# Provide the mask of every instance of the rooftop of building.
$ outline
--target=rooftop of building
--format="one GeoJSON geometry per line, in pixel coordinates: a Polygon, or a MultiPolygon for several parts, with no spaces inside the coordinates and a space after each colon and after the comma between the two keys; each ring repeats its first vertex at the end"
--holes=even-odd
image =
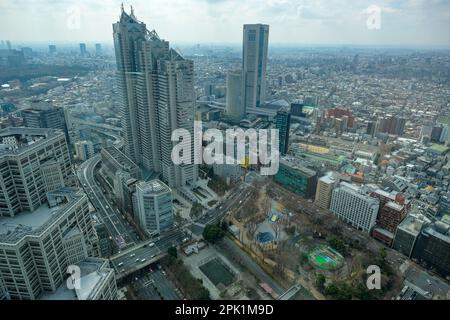
{"type": "Polygon", "coordinates": [[[450,149],[445,145],[437,144],[433,144],[428,150],[432,152],[440,153],[444,153],[448,151],[450,149]]]}
{"type": "Polygon", "coordinates": [[[334,175],[329,174],[329,175],[324,176],[319,179],[321,181],[327,184],[332,184],[338,181],[332,176],[334,175]]]}
{"type": "Polygon", "coordinates": [[[390,202],[386,203],[386,206],[394,210],[399,211],[403,210],[404,206],[392,201],[388,201],[390,202]]]}
{"type": "Polygon", "coordinates": [[[75,283],[75,285],[79,284],[80,289],[68,289],[66,282],[62,283],[55,292],[46,293],[39,299],[44,300],[89,300],[93,298],[105,279],[111,271],[108,266],[107,260],[99,258],[87,258],[78,264],[81,273],[81,277],[79,283],[75,283]]]}
{"type": "Polygon", "coordinates": [[[417,267],[411,267],[406,270],[405,275],[405,284],[422,296],[427,299],[450,299],[450,285],[443,280],[435,276],[430,275],[425,271],[421,270],[417,267]]]}
{"type": "Polygon", "coordinates": [[[442,221],[437,221],[428,226],[422,231],[426,233],[433,236],[449,244],[450,244],[450,225],[442,221]]]}
{"type": "Polygon", "coordinates": [[[78,189],[66,188],[61,190],[61,194],[66,198],[66,202],[50,208],[48,204],[43,204],[36,210],[32,212],[26,212],[20,213],[12,217],[0,217],[0,242],[9,243],[13,243],[28,235],[37,235],[42,232],[64,213],[66,208],[71,205],[76,201],[80,199],[82,195],[78,189]]]}
{"type": "Polygon", "coordinates": [[[31,113],[32,111],[39,112],[37,111],[42,111],[59,110],[60,108],[53,105],[47,101],[38,100],[32,101],[32,104],[24,109],[21,110],[26,112],[30,111],[31,113]]]}
{"type": "Polygon", "coordinates": [[[287,166],[300,171],[304,174],[308,176],[308,177],[312,177],[317,175],[317,172],[311,169],[307,168],[299,163],[299,162],[296,158],[292,157],[284,157],[280,159],[280,164],[287,166]]]}
{"type": "Polygon", "coordinates": [[[51,137],[60,135],[64,137],[64,133],[61,131],[53,129],[36,128],[18,127],[9,127],[4,129],[0,130],[0,156],[12,155],[16,155],[26,151],[29,149],[34,147],[40,143],[51,137]],[[5,143],[4,139],[9,139],[15,139],[15,142],[11,143],[5,143]]]}
{"type": "Polygon", "coordinates": [[[142,181],[137,184],[137,188],[143,190],[145,194],[151,194],[149,193],[158,194],[167,192],[171,192],[171,191],[170,187],[169,187],[161,181],[157,179],[156,179],[146,182],[142,181]]]}

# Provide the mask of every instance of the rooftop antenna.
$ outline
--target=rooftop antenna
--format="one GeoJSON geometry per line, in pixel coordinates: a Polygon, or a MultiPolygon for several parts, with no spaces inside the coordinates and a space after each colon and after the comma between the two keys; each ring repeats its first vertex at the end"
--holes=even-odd
{"type": "Polygon", "coordinates": [[[122,1],[121,6],[121,11],[123,14],[124,10],[124,6],[122,1]]]}
{"type": "Polygon", "coordinates": [[[131,16],[135,18],[133,7],[131,4],[130,8],[131,6],[131,16]]]}

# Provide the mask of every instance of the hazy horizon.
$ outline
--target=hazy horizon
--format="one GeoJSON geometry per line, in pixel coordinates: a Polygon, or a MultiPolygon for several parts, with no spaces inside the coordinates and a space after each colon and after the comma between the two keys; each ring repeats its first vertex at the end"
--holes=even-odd
{"type": "MultiPolygon", "coordinates": [[[[265,23],[270,25],[270,43],[282,45],[325,45],[413,46],[450,46],[450,2],[445,0],[356,0],[249,0],[244,2],[236,0],[154,0],[150,1],[136,0],[124,3],[126,12],[130,12],[130,4],[133,5],[136,17],[147,25],[148,30],[155,29],[161,37],[175,43],[219,43],[240,44],[242,36],[242,25],[246,23],[265,23]]],[[[0,39],[21,42],[112,42],[112,24],[119,20],[121,0],[106,0],[102,1],[88,0],[64,0],[56,2],[49,0],[1,0],[0,5],[0,39]]]]}

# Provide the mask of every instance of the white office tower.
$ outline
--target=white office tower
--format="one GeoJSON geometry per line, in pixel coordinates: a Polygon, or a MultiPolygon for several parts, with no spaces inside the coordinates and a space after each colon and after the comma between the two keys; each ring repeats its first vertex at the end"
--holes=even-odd
{"type": "Polygon", "coordinates": [[[10,127],[0,131],[0,216],[11,217],[22,212],[32,212],[47,202],[47,193],[62,187],[74,185],[75,181],[70,160],[69,151],[64,133],[59,130],[35,128],[28,128],[10,127]]]}
{"type": "Polygon", "coordinates": [[[158,234],[169,229],[173,226],[172,190],[169,187],[159,180],[153,180],[149,182],[141,182],[137,184],[134,202],[135,204],[135,215],[138,217],[141,227],[151,236],[158,234]]]}
{"type": "Polygon", "coordinates": [[[379,208],[379,200],[373,198],[368,195],[363,193],[360,187],[349,184],[345,182],[341,182],[339,186],[333,190],[331,201],[330,209],[337,217],[350,224],[357,229],[368,232],[372,229],[375,224],[379,208]]]}
{"type": "Polygon", "coordinates": [[[175,166],[171,158],[173,146],[177,144],[171,141],[172,132],[176,129],[186,129],[193,135],[195,108],[194,77],[193,62],[185,59],[174,50],[169,48],[169,42],[160,39],[155,31],[148,31],[145,24],[137,20],[132,10],[129,15],[123,9],[119,22],[113,24],[115,52],[117,61],[119,90],[122,106],[122,125],[125,142],[125,153],[144,170],[161,173],[164,180],[172,187],[179,187],[187,185],[194,186],[197,179],[197,168],[194,164],[194,144],[191,145],[192,164],[187,165],[175,166]]]}
{"type": "Polygon", "coordinates": [[[235,121],[239,121],[243,118],[245,114],[245,110],[242,97],[243,80],[241,71],[230,71],[227,75],[227,79],[226,108],[226,113],[231,119],[235,121]]]}
{"type": "Polygon", "coordinates": [[[68,265],[77,264],[90,256],[98,256],[98,240],[94,227],[89,209],[89,201],[87,197],[81,190],[65,188],[47,194],[48,201],[32,212],[23,212],[12,217],[0,218],[0,282],[3,282],[4,290],[10,299],[38,299],[44,294],[57,292],[61,286],[65,286],[68,265]]]}
{"type": "Polygon", "coordinates": [[[244,97],[244,104],[246,109],[263,106],[265,102],[265,92],[266,88],[265,84],[267,60],[268,56],[269,25],[259,24],[245,24],[243,32],[243,69],[244,87],[243,91],[244,97]]]}

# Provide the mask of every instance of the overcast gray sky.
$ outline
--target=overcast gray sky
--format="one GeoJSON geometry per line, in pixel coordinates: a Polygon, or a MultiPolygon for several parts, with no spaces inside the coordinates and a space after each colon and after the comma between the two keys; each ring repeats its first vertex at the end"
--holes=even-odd
{"type": "MultiPolygon", "coordinates": [[[[242,24],[247,23],[270,23],[270,42],[288,44],[350,44],[373,45],[450,45],[450,0],[135,0],[123,2],[127,12],[132,4],[137,18],[146,23],[149,29],[155,29],[161,37],[169,41],[202,43],[207,42],[241,43],[242,38],[242,24]],[[377,9],[381,10],[378,21],[377,9]]],[[[13,41],[90,41],[112,42],[112,23],[119,19],[121,0],[0,0],[0,39],[9,39],[13,41]]]]}

